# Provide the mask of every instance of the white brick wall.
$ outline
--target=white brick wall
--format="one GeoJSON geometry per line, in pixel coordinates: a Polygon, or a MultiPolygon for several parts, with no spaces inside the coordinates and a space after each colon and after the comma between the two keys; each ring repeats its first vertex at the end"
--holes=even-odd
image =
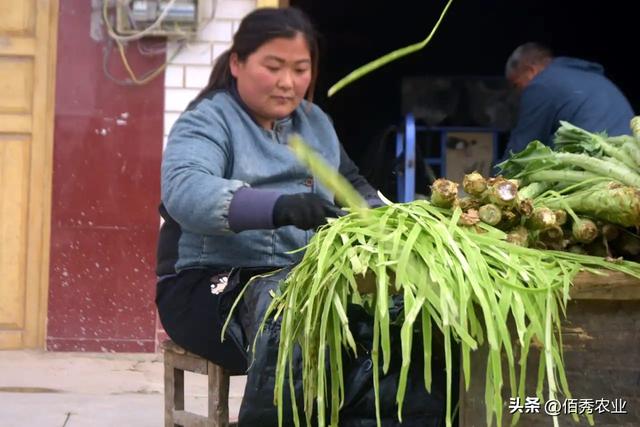
{"type": "Polygon", "coordinates": [[[185,86],[187,88],[195,88],[199,89],[203,87],[208,83],[212,67],[210,66],[203,66],[199,67],[195,66],[186,67],[185,86]]]}
{"type": "Polygon", "coordinates": [[[248,13],[255,9],[256,5],[256,0],[219,0],[215,18],[234,20],[240,20],[248,13]]]}
{"type": "MultiPolygon", "coordinates": [[[[186,44],[178,53],[176,57],[172,60],[172,64],[193,65],[207,65],[211,64],[211,45],[209,42],[195,41],[186,44]]],[[[173,56],[178,46],[174,45],[170,45],[168,49],[167,49],[169,57],[173,56]]]]}
{"type": "Polygon", "coordinates": [[[201,37],[207,40],[213,41],[230,42],[232,38],[233,26],[233,21],[215,19],[205,26],[205,28],[200,32],[201,37]]]}
{"type": "Polygon", "coordinates": [[[179,88],[184,87],[184,65],[169,65],[165,70],[165,88],[179,88]]]}
{"type": "MultiPolygon", "coordinates": [[[[171,62],[165,72],[165,90],[164,141],[175,121],[187,105],[207,83],[212,66],[216,58],[223,52],[230,47],[233,35],[236,31],[241,20],[245,15],[256,8],[256,0],[218,0],[213,20],[206,24],[200,31],[196,39],[189,42],[171,62]]],[[[179,44],[175,42],[168,42],[167,58],[172,58],[179,44]]],[[[214,2],[217,0],[208,0],[214,2]]]]}

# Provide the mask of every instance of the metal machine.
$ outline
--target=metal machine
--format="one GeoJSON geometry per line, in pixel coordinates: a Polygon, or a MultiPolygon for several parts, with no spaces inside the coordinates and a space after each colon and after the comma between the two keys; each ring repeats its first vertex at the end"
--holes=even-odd
{"type": "Polygon", "coordinates": [[[398,202],[408,202],[415,199],[417,193],[426,194],[426,189],[416,189],[416,176],[417,162],[423,162],[425,169],[430,176],[430,181],[442,177],[461,183],[464,175],[477,170],[485,176],[490,176],[498,154],[498,131],[492,128],[470,127],[442,127],[418,125],[413,115],[409,113],[405,117],[403,122],[396,134],[396,157],[399,161],[397,184],[397,190],[398,202]],[[422,150],[417,150],[418,144],[422,144],[422,150]],[[427,137],[421,139],[420,135],[427,137]],[[423,154],[418,156],[418,151],[423,154]]]}

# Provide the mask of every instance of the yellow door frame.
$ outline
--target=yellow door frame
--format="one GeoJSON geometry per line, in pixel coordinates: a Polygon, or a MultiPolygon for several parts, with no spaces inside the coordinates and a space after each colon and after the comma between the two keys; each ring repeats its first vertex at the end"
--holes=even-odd
{"type": "Polygon", "coordinates": [[[263,7],[285,7],[289,6],[289,0],[257,0],[257,6],[258,8],[263,7]]]}
{"type": "Polygon", "coordinates": [[[14,72],[16,89],[9,92],[0,111],[0,178],[5,178],[0,193],[0,218],[10,222],[2,224],[5,228],[1,232],[11,240],[1,242],[0,270],[4,269],[13,272],[0,287],[0,349],[21,348],[45,348],[49,270],[53,136],[55,73],[58,12],[58,0],[21,0],[6,3],[1,7],[2,19],[8,19],[0,27],[0,57],[5,73],[9,64],[18,64],[21,68],[14,72]],[[18,96],[23,105],[11,106],[11,96],[18,96]],[[22,153],[20,159],[10,158],[15,153],[22,153]],[[13,220],[15,229],[10,229],[13,220]]]}

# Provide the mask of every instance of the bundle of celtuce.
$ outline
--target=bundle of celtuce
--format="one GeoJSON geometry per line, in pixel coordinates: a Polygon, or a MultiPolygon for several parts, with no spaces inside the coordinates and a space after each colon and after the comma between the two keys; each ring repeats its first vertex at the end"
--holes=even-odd
{"type": "Polygon", "coordinates": [[[459,184],[445,179],[437,179],[431,187],[431,203],[438,207],[450,209],[461,208],[458,225],[473,227],[480,223],[493,226],[507,233],[507,240],[516,245],[544,249],[566,251],[605,257],[611,259],[622,257],[634,261],[640,253],[640,240],[633,231],[624,227],[639,225],[640,200],[636,189],[612,181],[596,183],[577,184],[559,192],[548,191],[534,198],[529,197],[530,191],[540,183],[518,190],[518,180],[504,178],[500,176],[486,179],[475,172],[465,176],[463,183],[465,196],[459,197],[459,184]]]}
{"type": "Polygon", "coordinates": [[[511,154],[510,158],[498,165],[502,175],[522,180],[524,184],[543,182],[547,184],[548,188],[561,189],[568,185],[589,180],[617,181],[625,185],[640,188],[640,142],[636,137],[629,135],[609,137],[603,134],[590,133],[567,122],[562,122],[554,138],[555,151],[538,141],[533,141],[521,152],[511,154]]]}
{"type": "Polygon", "coordinates": [[[545,207],[555,211],[564,209],[567,220],[564,224],[562,238],[548,239],[547,233],[543,233],[543,238],[529,242],[542,247],[583,252],[602,256],[640,260],[640,239],[637,232],[640,223],[640,116],[631,121],[632,134],[612,137],[587,131],[563,121],[555,136],[555,150],[534,140],[521,152],[512,154],[510,158],[498,166],[505,177],[518,180],[521,185],[519,197],[532,199],[534,208],[545,207]]]}

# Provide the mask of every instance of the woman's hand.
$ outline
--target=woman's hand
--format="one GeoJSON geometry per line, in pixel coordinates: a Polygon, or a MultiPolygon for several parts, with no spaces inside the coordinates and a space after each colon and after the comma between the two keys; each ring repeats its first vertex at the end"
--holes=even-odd
{"type": "Polygon", "coordinates": [[[276,227],[279,227],[291,225],[304,230],[314,229],[327,223],[326,217],[337,217],[345,215],[346,213],[330,202],[314,193],[296,193],[298,194],[282,195],[277,199],[273,209],[273,222],[276,227]]]}

